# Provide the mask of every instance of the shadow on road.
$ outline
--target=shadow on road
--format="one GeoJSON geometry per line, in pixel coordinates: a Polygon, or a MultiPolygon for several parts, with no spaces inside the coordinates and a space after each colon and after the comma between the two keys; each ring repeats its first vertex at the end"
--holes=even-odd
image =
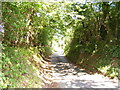
{"type": "Polygon", "coordinates": [[[113,90],[109,88],[117,88],[118,87],[118,83],[116,80],[116,82],[112,80],[108,80],[110,79],[104,77],[101,75],[96,74],[92,75],[88,74],[84,69],[81,69],[74,65],[69,62],[68,61],[61,52],[59,52],[61,53],[57,52],[53,54],[52,57],[52,65],[53,71],[54,81],[58,83],[60,89],[61,88],[108,88],[110,89],[108,90],[113,90]]]}

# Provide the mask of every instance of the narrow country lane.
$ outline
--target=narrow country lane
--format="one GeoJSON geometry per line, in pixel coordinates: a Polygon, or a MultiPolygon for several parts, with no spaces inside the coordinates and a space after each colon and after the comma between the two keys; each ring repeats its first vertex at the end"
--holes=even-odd
{"type": "MultiPolygon", "coordinates": [[[[58,84],[58,87],[57,88],[118,88],[118,80],[112,80],[108,78],[103,76],[104,75],[97,74],[91,75],[87,73],[86,72],[84,69],[80,69],[76,66],[75,66],[67,61],[67,60],[62,53],[63,52],[62,50],[57,52],[56,52],[53,54],[51,60],[52,58],[52,66],[51,64],[53,72],[52,75],[53,73],[53,81],[58,84]]],[[[109,89],[111,90],[113,89],[109,89]]]]}

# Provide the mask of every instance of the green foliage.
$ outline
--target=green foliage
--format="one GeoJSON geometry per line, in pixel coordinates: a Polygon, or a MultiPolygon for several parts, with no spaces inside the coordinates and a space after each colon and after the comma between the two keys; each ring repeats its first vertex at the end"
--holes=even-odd
{"type": "Polygon", "coordinates": [[[79,14],[72,20],[74,21],[72,25],[71,26],[75,25],[74,26],[74,32],[73,37],[71,40],[71,41],[65,49],[66,56],[72,61],[78,64],[79,64],[87,69],[94,70],[94,68],[101,71],[102,73],[102,68],[108,76],[114,77],[118,76],[118,72],[119,60],[120,57],[119,52],[120,48],[118,41],[119,43],[118,33],[119,33],[118,29],[119,29],[118,23],[117,22],[120,20],[115,18],[119,15],[119,11],[118,13],[119,6],[118,8],[120,2],[108,4],[107,2],[105,3],[87,3],[83,5],[78,3],[76,3],[72,4],[72,8],[74,13],[79,14]],[[110,67],[104,70],[105,66],[106,68],[107,66],[111,66],[110,67]],[[116,63],[116,65],[111,64],[112,62],[116,63]],[[115,60],[111,58],[113,58],[118,58],[115,60]],[[80,16],[84,17],[85,18],[80,18],[80,16]],[[116,12],[117,15],[115,16],[114,16],[116,12]],[[105,6],[106,8],[106,9],[104,8],[105,6]],[[115,24],[116,23],[116,25],[112,25],[115,24]]]}
{"type": "Polygon", "coordinates": [[[12,88],[19,87],[17,88],[22,87],[33,87],[33,84],[35,85],[34,87],[40,87],[41,83],[40,85],[41,82],[40,79],[37,75],[35,76],[32,75],[32,73],[36,73],[34,72],[38,70],[36,67],[36,69],[31,66],[33,64],[28,60],[31,59],[32,59],[32,54],[33,56],[36,52],[37,53],[39,52],[35,50],[37,49],[32,48],[34,49],[30,48],[32,49],[18,48],[7,47],[9,46],[5,47],[5,49],[3,49],[2,61],[1,62],[2,72],[1,74],[2,82],[0,86],[2,87],[0,88],[12,87],[10,88],[14,87],[12,88]],[[26,82],[26,85],[24,85],[24,82],[26,82]]]}
{"type": "MultiPolygon", "coordinates": [[[[10,87],[22,87],[19,80],[29,79],[32,75],[27,78],[22,79],[24,75],[29,71],[33,72],[35,70],[32,68],[27,68],[31,66],[27,62],[26,64],[28,58],[30,58],[32,54],[36,53],[46,56],[46,57],[52,53],[53,40],[57,41],[61,47],[64,48],[66,56],[72,61],[88,69],[94,70],[95,69],[102,71],[106,73],[111,77],[118,76],[117,69],[118,71],[116,64],[120,65],[119,63],[120,49],[119,43],[120,39],[119,37],[120,33],[120,23],[119,25],[120,19],[119,17],[120,13],[120,2],[116,2],[108,3],[107,2],[101,3],[89,3],[83,4],[77,3],[55,2],[2,2],[2,10],[4,26],[5,31],[3,39],[3,44],[7,45],[3,49],[3,53],[2,58],[4,59],[0,61],[2,64],[3,72],[1,73],[2,79],[2,87],[7,87],[10,83],[10,87]],[[64,45],[61,45],[61,39],[64,45]],[[32,70],[27,70],[26,68],[30,69],[32,70]],[[37,48],[37,52],[35,52],[36,50],[37,48]]],[[[31,87],[29,85],[25,87],[31,87]]],[[[34,78],[35,80],[38,78],[34,78]]],[[[36,86],[35,82],[34,83],[36,86]]]]}

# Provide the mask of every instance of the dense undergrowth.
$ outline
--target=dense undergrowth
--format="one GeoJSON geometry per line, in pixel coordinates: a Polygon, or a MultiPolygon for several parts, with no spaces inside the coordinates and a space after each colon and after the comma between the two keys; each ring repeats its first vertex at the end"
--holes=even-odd
{"type": "MultiPolygon", "coordinates": [[[[70,53],[66,55],[67,58],[73,62],[77,64],[81,67],[86,69],[87,70],[89,71],[87,72],[95,73],[99,72],[105,75],[105,76],[109,76],[110,78],[114,78],[116,77],[120,79],[119,77],[119,73],[118,70],[120,67],[120,62],[119,64],[120,58],[116,58],[119,57],[120,52],[120,48],[119,46],[113,47],[114,46],[108,47],[106,46],[104,47],[103,48],[99,50],[94,53],[91,54],[87,52],[82,53],[81,54],[79,50],[79,52],[71,51],[75,53],[70,53]],[[75,59],[77,60],[74,60],[75,59]]],[[[73,48],[72,50],[74,50],[73,48]]]]}
{"type": "Polygon", "coordinates": [[[40,74],[40,69],[43,69],[39,66],[42,66],[42,63],[39,62],[43,59],[42,57],[39,53],[38,49],[34,47],[28,48],[23,48],[25,47],[21,48],[15,47],[4,46],[3,49],[2,60],[0,60],[1,64],[0,64],[2,69],[1,78],[1,82],[0,84],[1,88],[21,88],[25,87],[26,88],[31,88],[29,87],[34,88],[32,87],[36,88],[40,88],[41,87],[43,82],[41,81],[40,74]]]}

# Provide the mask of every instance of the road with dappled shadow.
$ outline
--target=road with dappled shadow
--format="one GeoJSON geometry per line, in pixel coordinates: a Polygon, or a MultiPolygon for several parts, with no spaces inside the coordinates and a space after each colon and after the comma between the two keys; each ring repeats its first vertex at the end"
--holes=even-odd
{"type": "Polygon", "coordinates": [[[55,52],[52,56],[51,60],[52,64],[51,64],[53,72],[52,74],[53,76],[53,80],[56,84],[57,82],[57,88],[118,88],[118,80],[112,80],[99,74],[95,74],[91,75],[87,73],[84,69],[81,69],[74,65],[69,62],[68,61],[64,56],[62,53],[63,53],[62,49],[61,51],[55,52]]]}

